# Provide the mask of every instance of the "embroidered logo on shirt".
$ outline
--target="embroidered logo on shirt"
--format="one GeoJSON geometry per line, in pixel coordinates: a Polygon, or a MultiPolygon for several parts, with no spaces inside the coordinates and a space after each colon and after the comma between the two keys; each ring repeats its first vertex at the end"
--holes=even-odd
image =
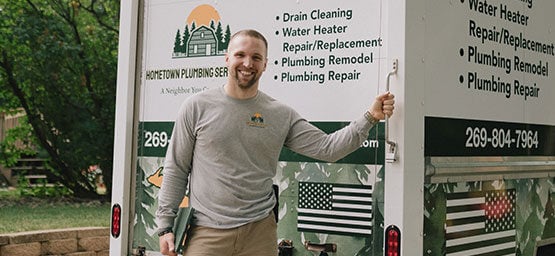
{"type": "Polygon", "coordinates": [[[261,113],[256,112],[258,113],[255,113],[251,116],[250,121],[247,122],[247,125],[257,127],[263,128],[266,127],[266,124],[264,123],[264,119],[261,113]]]}

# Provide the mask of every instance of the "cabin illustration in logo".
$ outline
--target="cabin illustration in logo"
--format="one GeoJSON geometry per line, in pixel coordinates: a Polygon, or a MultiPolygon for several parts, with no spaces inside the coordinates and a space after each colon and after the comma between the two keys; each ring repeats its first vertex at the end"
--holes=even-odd
{"type": "Polygon", "coordinates": [[[222,23],[221,23],[219,13],[210,5],[204,4],[196,7],[192,10],[182,31],[178,29],[175,36],[172,58],[182,58],[207,56],[224,55],[228,46],[229,40],[231,33],[229,25],[227,25],[224,32],[222,23]]]}
{"type": "Polygon", "coordinates": [[[192,33],[188,43],[187,56],[191,57],[194,56],[205,56],[216,55],[216,51],[218,47],[218,42],[214,33],[215,32],[205,26],[201,26],[192,33]]]}

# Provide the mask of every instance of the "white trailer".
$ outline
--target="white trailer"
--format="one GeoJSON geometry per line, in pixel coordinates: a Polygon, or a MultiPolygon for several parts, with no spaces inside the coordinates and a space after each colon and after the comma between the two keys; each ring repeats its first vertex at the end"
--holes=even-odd
{"type": "Polygon", "coordinates": [[[238,30],[252,28],[262,32],[269,41],[268,67],[261,80],[261,90],[297,109],[307,120],[327,131],[333,132],[362,114],[378,93],[389,90],[396,95],[396,115],[372,129],[367,141],[357,151],[336,163],[323,163],[283,150],[274,180],[279,189],[278,236],[282,255],[555,255],[555,108],[555,80],[549,64],[553,67],[555,36],[553,32],[555,3],[548,0],[348,0],[285,0],[279,1],[259,0],[204,1],[200,0],[121,1],[118,81],[112,198],[113,217],[110,255],[159,255],[154,222],[157,192],[163,177],[162,164],[178,107],[187,96],[224,84],[227,74],[224,57],[229,36],[238,30]],[[334,199],[309,193],[315,187],[342,195],[346,203],[339,205],[334,199]],[[328,202],[326,211],[309,202],[328,202]]]}

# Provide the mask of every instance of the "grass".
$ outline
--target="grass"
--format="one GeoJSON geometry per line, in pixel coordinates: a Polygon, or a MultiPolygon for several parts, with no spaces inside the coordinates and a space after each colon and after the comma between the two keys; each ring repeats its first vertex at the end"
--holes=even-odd
{"type": "Polygon", "coordinates": [[[21,196],[18,190],[0,190],[0,234],[51,229],[56,229],[78,227],[109,227],[111,210],[109,202],[91,201],[80,200],[72,198],[62,197],[40,198],[25,196],[21,196]]]}

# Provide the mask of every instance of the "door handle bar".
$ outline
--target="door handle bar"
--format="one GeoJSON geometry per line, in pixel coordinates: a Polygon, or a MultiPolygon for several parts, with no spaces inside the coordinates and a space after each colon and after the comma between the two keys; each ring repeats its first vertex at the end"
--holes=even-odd
{"type": "MultiPolygon", "coordinates": [[[[397,146],[396,142],[390,140],[389,137],[389,118],[386,114],[385,119],[385,141],[389,146],[388,152],[386,154],[386,162],[395,162],[396,160],[396,146],[397,146]]],[[[398,65],[398,61],[397,59],[393,59],[392,67],[392,71],[389,72],[387,76],[386,83],[386,91],[390,92],[390,80],[391,76],[397,73],[398,65]]]]}

